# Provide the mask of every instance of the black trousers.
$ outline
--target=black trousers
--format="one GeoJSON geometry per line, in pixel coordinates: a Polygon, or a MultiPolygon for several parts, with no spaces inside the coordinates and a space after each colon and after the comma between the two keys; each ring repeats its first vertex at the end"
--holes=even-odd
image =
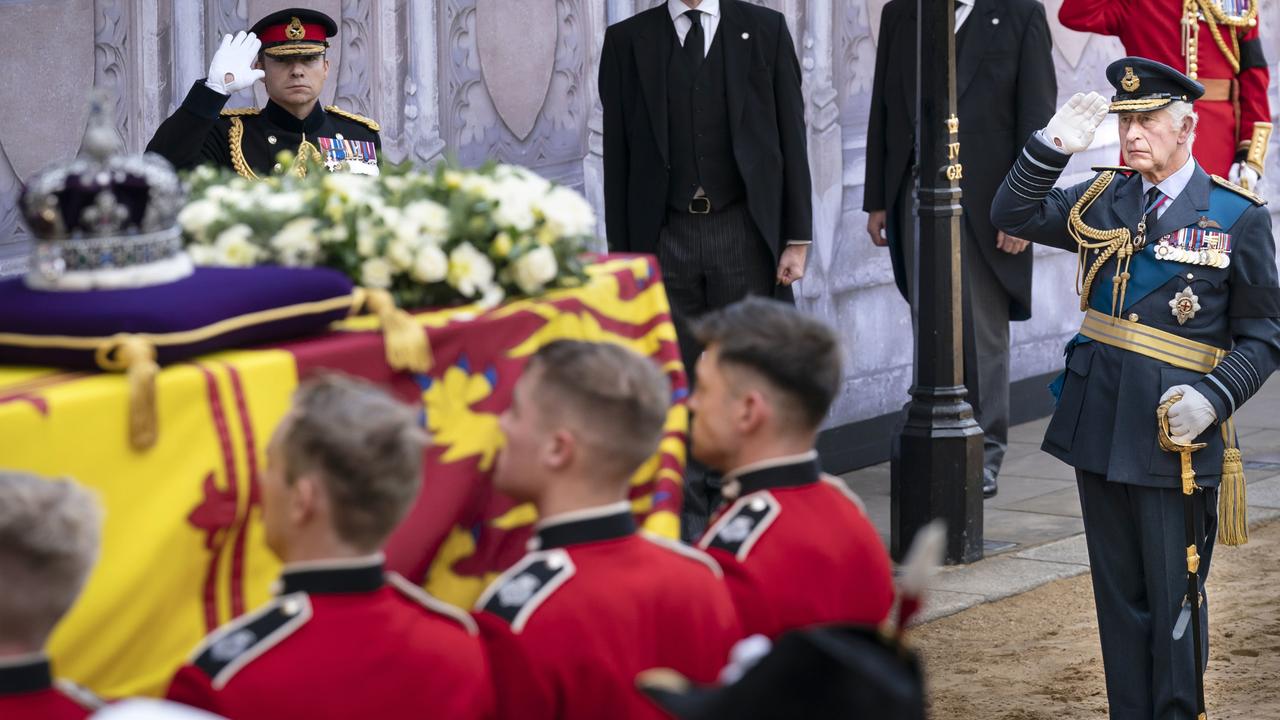
{"type": "MultiPolygon", "coordinates": [[[[692,388],[697,358],[703,349],[692,336],[691,323],[706,313],[729,305],[749,295],[771,296],[775,286],[776,266],[771,252],[755,225],[745,204],[740,203],[707,215],[669,210],[666,223],[659,234],[658,258],[671,308],[682,357],[692,388]]],[[[701,535],[720,500],[719,477],[692,459],[691,450],[685,476],[681,529],[682,538],[690,542],[701,535]]]]}
{"type": "MultiPolygon", "coordinates": [[[[1111,720],[1193,720],[1195,716],[1194,656],[1193,637],[1189,621],[1180,640],[1172,637],[1186,593],[1186,549],[1183,498],[1180,489],[1147,487],[1110,482],[1102,475],[1077,470],[1077,480],[1088,549],[1111,720]]],[[[1209,571],[1217,529],[1217,489],[1211,488],[1194,493],[1201,594],[1209,571]]],[[[1208,598],[1201,608],[1202,646],[1206,663],[1208,655],[1208,598]]]]}

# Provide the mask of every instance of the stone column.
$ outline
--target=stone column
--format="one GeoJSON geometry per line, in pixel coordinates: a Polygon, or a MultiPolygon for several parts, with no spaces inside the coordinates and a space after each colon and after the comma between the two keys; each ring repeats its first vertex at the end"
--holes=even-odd
{"type": "Polygon", "coordinates": [[[619,8],[620,5],[634,6],[630,0],[609,0],[607,6],[597,3],[586,3],[585,9],[591,42],[587,68],[589,75],[581,80],[591,110],[587,122],[587,152],[583,160],[583,192],[597,212],[596,244],[590,249],[601,252],[606,251],[603,152],[603,112],[598,95],[597,78],[604,33],[608,25],[630,15],[634,11],[633,7],[619,8]],[[628,12],[619,18],[617,12],[628,12]]]}
{"type": "Polygon", "coordinates": [[[172,19],[170,30],[172,69],[169,79],[169,99],[168,110],[171,114],[183,101],[192,84],[207,73],[208,67],[205,52],[207,37],[204,4],[201,0],[172,0],[172,19]]]}
{"type": "Polygon", "coordinates": [[[806,21],[798,43],[806,100],[806,116],[808,128],[808,153],[813,189],[813,242],[810,248],[805,279],[800,281],[798,294],[805,305],[827,317],[833,316],[828,279],[835,247],[837,229],[842,215],[843,191],[843,153],[838,94],[833,81],[834,68],[833,39],[837,27],[833,0],[809,0],[804,15],[806,21]]]}
{"type": "Polygon", "coordinates": [[[440,130],[438,51],[438,0],[416,0],[408,4],[407,13],[408,45],[406,54],[408,59],[404,90],[404,155],[418,163],[427,163],[437,159],[445,147],[440,130]]]}
{"type": "Polygon", "coordinates": [[[0,279],[25,272],[27,264],[27,252],[26,235],[21,225],[18,200],[22,184],[0,144],[0,279]]]}

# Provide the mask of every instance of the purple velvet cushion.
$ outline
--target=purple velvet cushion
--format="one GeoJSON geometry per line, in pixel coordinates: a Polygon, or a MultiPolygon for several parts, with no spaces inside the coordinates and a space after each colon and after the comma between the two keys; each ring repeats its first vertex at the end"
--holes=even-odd
{"type": "Polygon", "coordinates": [[[46,365],[73,368],[96,368],[93,347],[71,348],[68,338],[107,338],[122,332],[155,335],[158,362],[162,365],[217,350],[272,342],[319,332],[348,313],[353,289],[350,280],[338,271],[265,266],[253,268],[197,268],[193,275],[175,282],[135,289],[76,292],[51,292],[28,289],[20,277],[0,282],[0,363],[46,365]],[[174,333],[188,333],[191,337],[162,337],[174,333]]]}

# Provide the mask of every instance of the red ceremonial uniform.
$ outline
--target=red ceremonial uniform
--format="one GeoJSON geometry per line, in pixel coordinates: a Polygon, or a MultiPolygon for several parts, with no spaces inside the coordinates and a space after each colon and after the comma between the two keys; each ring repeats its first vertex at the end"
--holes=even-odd
{"type": "Polygon", "coordinates": [[[484,655],[473,620],[466,614],[435,599],[397,575],[384,572],[382,556],[352,562],[316,563],[285,569],[280,595],[261,609],[237,619],[212,633],[174,677],[167,694],[170,699],[238,720],[297,718],[483,718],[491,715],[492,697],[484,655]]]}
{"type": "Polygon", "coordinates": [[[87,691],[67,683],[55,682],[52,677],[48,659],[42,654],[10,659],[0,658],[0,720],[80,720],[89,716],[102,704],[87,691]]]}
{"type": "Polygon", "coordinates": [[[540,524],[531,545],[537,548],[496,580],[478,600],[476,615],[489,655],[501,718],[603,719],[667,717],[635,688],[636,674],[657,667],[673,668],[697,683],[715,681],[740,633],[731,599],[714,562],[692,548],[637,532],[628,502],[561,516],[540,524]]]}
{"type": "Polygon", "coordinates": [[[857,498],[837,480],[821,474],[815,452],[753,464],[725,476],[725,498],[737,498],[716,517],[698,544],[721,566],[746,634],[763,634],[773,639],[785,631],[821,624],[842,623],[876,626],[887,618],[894,597],[891,564],[877,532],[857,498]]]}
{"type": "MultiPolygon", "coordinates": [[[[1144,57],[1163,63],[1181,71],[1205,85],[1206,94],[1194,104],[1199,120],[1192,153],[1208,173],[1227,177],[1232,163],[1244,159],[1245,149],[1241,146],[1252,139],[1255,123],[1271,123],[1268,96],[1269,73],[1257,27],[1234,28],[1220,22],[1215,24],[1220,38],[1233,57],[1238,57],[1238,71],[1216,41],[1203,13],[1197,13],[1196,31],[1184,34],[1184,0],[1063,0],[1059,13],[1060,22],[1069,29],[1119,37],[1128,55],[1144,57]]],[[[1257,0],[1204,0],[1233,10],[1237,1],[1242,7],[1257,0]]]]}

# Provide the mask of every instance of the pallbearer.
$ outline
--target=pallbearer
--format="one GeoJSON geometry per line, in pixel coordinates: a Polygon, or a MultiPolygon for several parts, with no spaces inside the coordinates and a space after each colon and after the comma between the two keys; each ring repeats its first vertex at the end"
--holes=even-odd
{"type": "MultiPolygon", "coordinates": [[[[1232,545],[1244,540],[1243,473],[1230,416],[1260,388],[1280,362],[1280,299],[1270,218],[1259,197],[1207,172],[1190,156],[1198,119],[1193,105],[1205,87],[1173,68],[1143,58],[1127,57],[1110,64],[1106,74],[1116,91],[1110,102],[1096,93],[1076,94],[1027,145],[996,196],[991,217],[998,228],[1031,240],[1079,253],[1081,308],[1085,313],[1080,333],[1068,343],[1057,405],[1042,448],[1076,468],[1090,561],[1112,718],[1193,718],[1197,715],[1192,610],[1198,604],[1187,596],[1188,559],[1197,555],[1201,594],[1216,539],[1232,545]],[[1065,189],[1053,188],[1072,153],[1086,149],[1107,112],[1118,113],[1124,167],[1098,168],[1093,180],[1065,189]],[[1181,454],[1161,449],[1156,418],[1158,405],[1177,397],[1167,412],[1172,443],[1206,445],[1192,454],[1195,488],[1191,488],[1192,543],[1185,538],[1181,454]]],[[[1204,645],[1207,650],[1207,605],[1200,605],[1204,645]]]]}
{"type": "Polygon", "coordinates": [[[322,12],[292,7],[265,16],[248,31],[224,37],[211,62],[208,77],[197,81],[178,110],[161,125],[146,149],[161,154],[181,170],[208,163],[230,168],[250,179],[288,170],[305,171],[304,164],[284,168],[276,158],[282,150],[321,163],[329,169],[373,175],[379,172],[381,149],[378,122],[331,105],[322,107],[318,99],[329,76],[328,39],[337,34],[337,23],[322,12]],[[229,96],[263,81],[269,100],[264,108],[225,108],[229,96]]]}

